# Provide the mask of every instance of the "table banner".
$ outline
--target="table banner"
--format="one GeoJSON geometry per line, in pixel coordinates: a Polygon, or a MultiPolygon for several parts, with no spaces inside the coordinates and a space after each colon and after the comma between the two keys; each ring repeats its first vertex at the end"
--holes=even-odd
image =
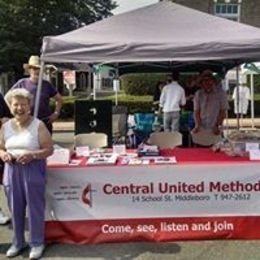
{"type": "Polygon", "coordinates": [[[177,240],[231,238],[238,239],[260,239],[260,170],[258,164],[248,163],[246,164],[225,164],[142,166],[89,167],[73,168],[68,167],[48,169],[48,180],[46,196],[46,242],[87,243],[94,243],[143,240],[152,241],[172,241],[177,240]]]}

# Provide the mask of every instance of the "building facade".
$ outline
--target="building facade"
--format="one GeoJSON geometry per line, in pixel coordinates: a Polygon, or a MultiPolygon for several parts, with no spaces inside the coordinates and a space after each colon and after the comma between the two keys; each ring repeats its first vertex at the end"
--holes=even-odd
{"type": "MultiPolygon", "coordinates": [[[[260,27],[260,0],[170,0],[173,2],[204,12],[239,22],[257,27],[260,27]]],[[[168,0],[161,0],[164,1],[170,1],[168,0]]]]}

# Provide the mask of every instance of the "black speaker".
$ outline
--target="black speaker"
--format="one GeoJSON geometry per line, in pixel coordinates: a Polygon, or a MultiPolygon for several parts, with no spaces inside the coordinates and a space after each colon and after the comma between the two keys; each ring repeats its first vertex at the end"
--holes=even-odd
{"type": "Polygon", "coordinates": [[[94,132],[101,133],[105,133],[108,138],[108,147],[112,147],[112,101],[97,101],[75,100],[75,134],[88,133],[94,132]]]}

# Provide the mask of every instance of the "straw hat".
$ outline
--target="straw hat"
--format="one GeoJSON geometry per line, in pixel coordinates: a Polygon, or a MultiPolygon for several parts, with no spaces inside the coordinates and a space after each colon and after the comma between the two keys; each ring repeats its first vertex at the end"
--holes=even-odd
{"type": "Polygon", "coordinates": [[[215,76],[214,76],[212,71],[210,70],[204,70],[198,77],[197,81],[199,82],[197,83],[200,83],[205,80],[212,79],[216,80],[215,76]]]}
{"type": "Polygon", "coordinates": [[[39,56],[34,55],[30,57],[28,63],[23,65],[23,67],[26,71],[27,70],[31,68],[40,68],[40,60],[39,56]]]}
{"type": "MultiPolygon", "coordinates": [[[[36,55],[32,55],[29,59],[28,63],[24,64],[23,65],[24,70],[27,72],[28,72],[30,68],[36,68],[40,69],[41,65],[40,67],[40,57],[36,55]]],[[[45,70],[48,72],[52,73],[57,71],[57,67],[53,65],[49,64],[46,64],[45,66],[45,70]]]]}

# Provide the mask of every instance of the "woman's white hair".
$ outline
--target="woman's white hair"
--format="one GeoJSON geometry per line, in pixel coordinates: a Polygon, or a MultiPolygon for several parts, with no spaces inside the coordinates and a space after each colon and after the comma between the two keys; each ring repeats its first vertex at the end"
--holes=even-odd
{"type": "Polygon", "coordinates": [[[13,99],[14,98],[23,98],[28,100],[28,101],[30,105],[33,99],[33,96],[32,95],[28,90],[20,88],[16,89],[15,89],[8,91],[6,95],[5,94],[5,99],[8,105],[10,106],[13,99]]]}

